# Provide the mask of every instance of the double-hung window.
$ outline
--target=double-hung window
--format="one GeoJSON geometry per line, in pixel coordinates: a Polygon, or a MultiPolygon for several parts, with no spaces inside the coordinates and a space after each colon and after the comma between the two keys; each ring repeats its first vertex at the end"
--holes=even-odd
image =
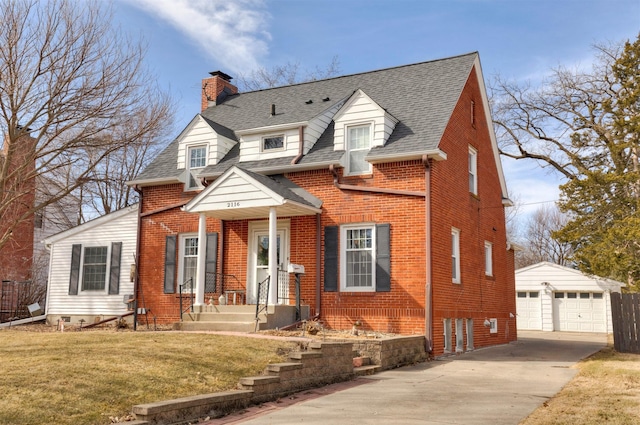
{"type": "Polygon", "coordinates": [[[105,245],[98,247],[84,247],[84,258],[82,272],[82,291],[104,290],[106,281],[107,259],[107,253],[108,249],[105,245]]]}
{"type": "Polygon", "coordinates": [[[451,236],[451,240],[452,272],[452,283],[461,283],[460,268],[460,230],[452,227],[451,236]]]}
{"type": "Polygon", "coordinates": [[[347,158],[348,162],[347,167],[347,175],[358,175],[371,173],[371,164],[366,161],[365,158],[371,147],[371,140],[372,136],[371,131],[371,125],[367,124],[368,125],[363,125],[346,127],[347,147],[347,158]]]}
{"type": "Polygon", "coordinates": [[[469,180],[469,190],[472,194],[477,195],[478,191],[477,186],[477,152],[474,148],[470,146],[468,156],[469,180]]]}
{"type": "Polygon", "coordinates": [[[375,226],[371,225],[354,227],[342,226],[342,239],[345,245],[342,252],[344,268],[343,273],[344,290],[351,291],[373,291],[375,279],[375,226]]]}
{"type": "Polygon", "coordinates": [[[200,169],[206,167],[207,163],[207,159],[206,157],[207,151],[206,146],[192,146],[187,149],[187,156],[188,175],[187,190],[198,189],[202,187],[196,177],[194,170],[200,169]]]}
{"type": "Polygon", "coordinates": [[[180,265],[181,274],[179,283],[188,285],[183,289],[188,291],[188,290],[195,287],[195,281],[197,273],[198,243],[198,237],[196,236],[186,235],[182,237],[181,252],[180,260],[182,264],[180,265]]]}

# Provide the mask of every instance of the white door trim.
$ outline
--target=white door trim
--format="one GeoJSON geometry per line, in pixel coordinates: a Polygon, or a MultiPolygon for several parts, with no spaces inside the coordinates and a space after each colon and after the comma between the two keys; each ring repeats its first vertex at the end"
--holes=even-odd
{"type": "MultiPolygon", "coordinates": [[[[257,260],[256,239],[259,234],[269,233],[269,221],[264,220],[262,221],[255,221],[249,222],[248,228],[247,271],[247,280],[246,284],[247,292],[247,304],[256,304],[256,298],[257,282],[256,278],[257,272],[257,260]]],[[[285,268],[289,265],[290,227],[290,219],[277,220],[276,230],[281,239],[281,262],[285,268]]]]}

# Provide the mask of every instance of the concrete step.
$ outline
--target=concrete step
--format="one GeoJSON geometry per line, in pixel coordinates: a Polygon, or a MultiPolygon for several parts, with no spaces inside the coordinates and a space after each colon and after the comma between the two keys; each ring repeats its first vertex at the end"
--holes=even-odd
{"type": "Polygon", "coordinates": [[[363,376],[372,375],[380,371],[382,366],[378,365],[367,365],[365,366],[355,367],[354,370],[354,374],[357,376],[363,376]]]}
{"type": "Polygon", "coordinates": [[[201,321],[195,322],[188,322],[184,321],[175,325],[177,328],[184,331],[215,331],[238,332],[255,332],[255,322],[205,322],[201,321]]]}
{"type": "Polygon", "coordinates": [[[256,305],[247,304],[245,305],[206,305],[202,306],[202,312],[207,313],[226,313],[230,312],[247,313],[251,313],[255,314],[256,309],[256,305]]]}

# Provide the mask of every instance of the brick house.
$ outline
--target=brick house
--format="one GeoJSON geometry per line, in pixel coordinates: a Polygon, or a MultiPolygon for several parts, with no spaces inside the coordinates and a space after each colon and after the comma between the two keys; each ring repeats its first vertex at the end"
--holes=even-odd
{"type": "Polygon", "coordinates": [[[240,94],[226,74],[217,71],[203,81],[202,109],[168,147],[131,183],[140,193],[137,303],[163,324],[180,320],[179,291],[193,287],[193,320],[204,320],[206,311],[220,312],[230,293],[241,297],[236,302],[254,306],[264,300],[273,309],[290,307],[296,295],[302,301],[302,316],[320,320],[327,328],[344,329],[424,335],[428,347],[435,355],[516,340],[513,252],[506,238],[504,207],[510,205],[494,135],[478,54],[474,53],[439,60],[240,94]],[[299,292],[295,291],[294,275],[287,273],[290,264],[303,265],[299,292]],[[267,292],[260,292],[258,282],[271,282],[267,292]]]}

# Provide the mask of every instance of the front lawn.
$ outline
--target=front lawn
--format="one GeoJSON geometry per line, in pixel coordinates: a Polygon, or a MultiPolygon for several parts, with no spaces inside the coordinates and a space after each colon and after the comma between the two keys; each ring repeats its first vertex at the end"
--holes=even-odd
{"type": "Polygon", "coordinates": [[[0,331],[0,423],[7,425],[46,424],[108,424],[116,418],[126,417],[133,405],[231,389],[236,387],[240,377],[259,375],[267,364],[282,361],[285,355],[294,347],[293,343],[280,340],[232,336],[170,332],[139,332],[106,330],[74,332],[30,332],[17,328],[0,331]]]}

